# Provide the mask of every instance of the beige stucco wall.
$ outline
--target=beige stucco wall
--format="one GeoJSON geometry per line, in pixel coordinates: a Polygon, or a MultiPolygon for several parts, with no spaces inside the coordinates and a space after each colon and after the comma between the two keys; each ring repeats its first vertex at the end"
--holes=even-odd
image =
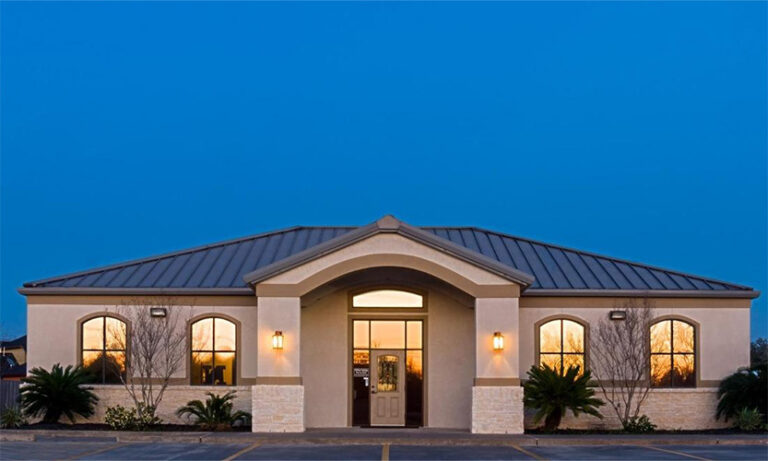
{"type": "MultiPolygon", "coordinates": [[[[28,300],[28,370],[37,367],[49,368],[58,362],[63,365],[76,364],[81,360],[78,348],[79,337],[78,322],[82,319],[95,313],[108,312],[116,313],[121,300],[117,297],[54,297],[48,296],[37,298],[31,295],[28,300]]],[[[236,319],[239,323],[239,340],[240,350],[237,356],[237,365],[239,371],[237,384],[245,384],[257,376],[257,320],[256,301],[255,297],[216,297],[178,298],[178,306],[192,306],[189,310],[191,318],[209,314],[221,314],[236,319]]],[[[186,355],[183,365],[173,378],[189,380],[188,363],[189,359],[186,355]]]]}
{"type": "MultiPolygon", "coordinates": [[[[302,309],[302,353],[301,370],[306,402],[305,419],[307,427],[343,427],[348,425],[350,406],[350,346],[349,317],[362,318],[379,318],[381,313],[361,314],[348,314],[348,300],[346,290],[341,290],[324,297],[302,309]]],[[[441,292],[429,291],[425,335],[427,343],[425,363],[427,390],[427,424],[431,427],[470,428],[471,420],[472,396],[472,384],[474,376],[474,351],[473,310],[441,292]]],[[[391,318],[408,318],[408,314],[391,314],[391,318]]]]}
{"type": "Polygon", "coordinates": [[[258,322],[258,377],[298,377],[300,373],[300,333],[301,329],[300,308],[300,300],[297,296],[292,298],[282,297],[259,297],[258,302],[257,314],[258,322]],[[273,336],[277,330],[283,333],[283,349],[273,349],[272,344],[273,336]]]}
{"type": "Polygon", "coordinates": [[[518,353],[519,343],[519,329],[518,298],[477,298],[475,302],[475,311],[474,316],[476,343],[476,377],[481,378],[519,378],[519,357],[518,353]],[[503,335],[504,347],[500,350],[493,350],[493,336],[496,331],[503,335]]]}
{"type": "MultiPolygon", "coordinates": [[[[698,379],[708,385],[716,385],[713,381],[718,381],[742,367],[749,365],[749,307],[735,307],[727,300],[723,300],[723,308],[712,302],[717,300],[676,299],[659,301],[654,311],[654,317],[673,316],[691,320],[700,326],[697,331],[698,357],[698,379]],[[699,305],[707,307],[695,307],[699,305]]],[[[600,307],[590,307],[582,300],[574,299],[573,304],[581,307],[521,307],[520,312],[520,376],[526,378],[526,373],[535,362],[536,322],[552,316],[567,315],[580,319],[591,328],[595,328],[601,319],[606,318],[611,309],[610,304],[600,307]]]]}

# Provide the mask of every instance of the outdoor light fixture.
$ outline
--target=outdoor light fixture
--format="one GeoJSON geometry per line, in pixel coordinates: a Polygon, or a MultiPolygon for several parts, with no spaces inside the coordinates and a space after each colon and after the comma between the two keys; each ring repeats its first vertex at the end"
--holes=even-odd
{"type": "Polygon", "coordinates": [[[282,331],[277,330],[273,335],[272,338],[272,348],[277,350],[278,349],[283,349],[283,339],[284,337],[282,331]]]}
{"type": "Polygon", "coordinates": [[[626,311],[618,310],[614,310],[609,312],[609,318],[612,320],[625,320],[626,318],[626,311]]]}
{"type": "Polygon", "coordinates": [[[167,310],[166,308],[158,307],[154,307],[150,308],[150,313],[151,317],[157,317],[161,318],[167,316],[167,310]]]}
{"type": "Polygon", "coordinates": [[[501,333],[497,331],[498,332],[494,332],[493,337],[493,349],[497,351],[503,350],[504,346],[504,339],[501,333]]]}

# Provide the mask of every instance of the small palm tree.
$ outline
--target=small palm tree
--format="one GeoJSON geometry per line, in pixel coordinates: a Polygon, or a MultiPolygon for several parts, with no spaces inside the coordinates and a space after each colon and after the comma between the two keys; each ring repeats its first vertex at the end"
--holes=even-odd
{"type": "Polygon", "coordinates": [[[190,401],[184,406],[178,409],[176,413],[179,417],[186,416],[195,418],[195,423],[207,429],[214,430],[220,430],[227,429],[238,423],[247,424],[250,422],[251,416],[248,412],[238,411],[233,412],[233,402],[236,392],[230,391],[223,395],[217,395],[211,392],[205,393],[208,397],[204,403],[199,400],[194,400],[190,401]]]}
{"type": "Polygon", "coordinates": [[[27,377],[21,380],[25,384],[21,391],[21,402],[26,414],[33,416],[43,415],[42,422],[50,424],[57,423],[62,415],[66,415],[72,423],[75,419],[75,414],[86,418],[94,414],[94,405],[98,402],[98,398],[89,387],[83,387],[93,378],[80,366],[62,368],[60,364],[54,364],[50,372],[42,368],[33,368],[27,377]]]}
{"type": "Polygon", "coordinates": [[[584,413],[603,418],[597,408],[605,404],[599,399],[594,397],[594,390],[587,386],[591,376],[588,370],[579,377],[579,367],[570,367],[563,375],[548,366],[538,367],[534,366],[527,372],[529,379],[524,386],[524,405],[537,410],[533,421],[538,424],[543,417],[545,421],[544,427],[545,431],[553,431],[558,427],[567,410],[571,410],[575,416],[584,413]]]}
{"type": "Polygon", "coordinates": [[[747,408],[755,408],[765,416],[768,412],[768,365],[760,364],[748,369],[744,367],[721,381],[718,391],[717,419],[724,417],[725,421],[732,417],[736,417],[741,410],[747,408]]]}

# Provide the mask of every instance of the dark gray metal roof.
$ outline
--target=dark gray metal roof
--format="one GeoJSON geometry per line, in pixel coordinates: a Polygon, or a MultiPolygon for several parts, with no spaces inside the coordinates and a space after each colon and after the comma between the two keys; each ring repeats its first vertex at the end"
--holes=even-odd
{"type": "MultiPolygon", "coordinates": [[[[338,238],[358,228],[354,227],[294,227],[85,271],[26,283],[19,291],[24,294],[61,293],[107,293],[131,294],[152,291],[198,294],[231,294],[252,292],[243,278],[247,274],[267,268],[311,248],[338,238]]],[[[531,276],[534,280],[524,294],[557,295],[618,295],[631,292],[675,295],[756,297],[759,293],[749,287],[604,256],[473,227],[421,227],[420,229],[446,240],[449,248],[459,246],[475,252],[479,256],[531,276]]]]}

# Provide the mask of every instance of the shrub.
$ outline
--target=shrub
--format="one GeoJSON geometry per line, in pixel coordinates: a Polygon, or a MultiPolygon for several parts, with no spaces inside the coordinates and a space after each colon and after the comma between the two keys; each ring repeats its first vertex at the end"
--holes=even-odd
{"type": "Polygon", "coordinates": [[[537,410],[533,421],[538,424],[543,417],[545,421],[544,427],[545,431],[553,431],[558,427],[567,410],[571,410],[577,418],[580,412],[603,418],[597,408],[604,405],[603,401],[594,397],[594,391],[588,385],[591,376],[588,370],[579,376],[579,367],[571,367],[563,374],[559,373],[546,365],[542,367],[533,366],[528,372],[529,381],[524,384],[524,405],[537,410]]]}
{"type": "Polygon", "coordinates": [[[210,430],[225,430],[237,424],[249,424],[251,416],[248,412],[238,411],[233,412],[233,401],[235,397],[235,391],[230,391],[223,395],[217,395],[210,392],[206,393],[208,397],[204,403],[199,400],[194,400],[190,401],[184,406],[178,409],[176,413],[180,417],[184,416],[196,418],[194,423],[210,430]]]}
{"type": "Polygon", "coordinates": [[[27,424],[27,422],[22,411],[18,408],[14,407],[9,407],[4,410],[0,416],[0,426],[4,429],[15,429],[27,424]]]}
{"type": "Polygon", "coordinates": [[[737,413],[735,426],[742,431],[754,431],[760,429],[763,424],[763,416],[757,409],[753,408],[751,409],[743,408],[737,413]]]}
{"type": "Polygon", "coordinates": [[[623,425],[624,431],[631,433],[644,433],[653,432],[657,426],[651,422],[649,418],[645,414],[640,416],[634,416],[630,417],[628,421],[623,425]]]}
{"type": "Polygon", "coordinates": [[[147,407],[140,403],[138,409],[134,408],[129,409],[118,405],[106,408],[105,417],[105,423],[109,425],[112,429],[119,430],[144,430],[150,427],[161,423],[161,419],[154,415],[154,409],[147,407]]]}
{"type": "Polygon", "coordinates": [[[25,413],[34,416],[42,415],[42,421],[49,424],[57,423],[62,415],[67,416],[70,421],[74,422],[76,414],[86,418],[93,415],[95,405],[98,401],[98,397],[92,392],[91,388],[83,386],[92,378],[81,366],[75,367],[69,366],[62,368],[59,364],[55,364],[50,372],[40,368],[33,368],[30,372],[28,377],[22,379],[21,402],[25,413]]]}
{"type": "Polygon", "coordinates": [[[727,420],[732,417],[736,417],[744,408],[754,408],[765,417],[768,412],[768,365],[763,364],[750,368],[743,368],[721,381],[718,391],[717,420],[722,416],[727,420]]]}

